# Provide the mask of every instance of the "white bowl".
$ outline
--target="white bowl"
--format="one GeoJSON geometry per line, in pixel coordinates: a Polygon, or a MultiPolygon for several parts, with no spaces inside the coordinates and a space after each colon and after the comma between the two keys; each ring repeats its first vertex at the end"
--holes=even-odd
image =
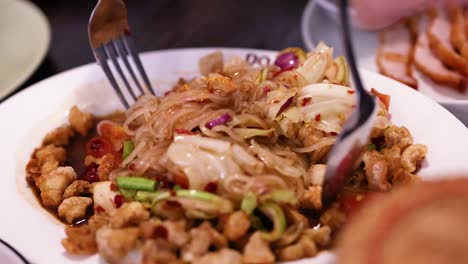
{"type": "MultiPolygon", "coordinates": [[[[1,135],[3,139],[0,154],[0,201],[0,211],[3,212],[0,228],[0,237],[12,245],[32,263],[93,264],[104,263],[96,255],[89,257],[72,257],[66,254],[60,243],[65,236],[64,226],[42,208],[26,185],[24,168],[34,148],[40,144],[43,137],[50,130],[67,122],[68,109],[74,105],[99,115],[105,114],[122,108],[117,96],[113,92],[99,66],[93,63],[55,75],[26,89],[0,104],[0,118],[2,125],[1,135]]],[[[393,122],[398,125],[404,125],[411,131],[415,142],[427,145],[430,150],[419,174],[425,180],[447,177],[453,173],[468,174],[468,134],[466,129],[452,114],[430,99],[400,83],[375,73],[363,70],[361,72],[366,88],[376,87],[379,91],[391,95],[391,103],[390,110],[393,122]]],[[[254,54],[259,60],[274,59],[276,53],[272,51],[251,50],[247,49],[202,48],[160,51],[145,53],[141,57],[148,74],[159,94],[163,94],[181,77],[190,78],[198,75],[198,59],[202,56],[220,49],[226,57],[237,55],[245,58],[248,53],[254,54]]],[[[295,262],[322,264],[332,262],[334,255],[330,251],[321,253],[316,257],[295,262]]]]}

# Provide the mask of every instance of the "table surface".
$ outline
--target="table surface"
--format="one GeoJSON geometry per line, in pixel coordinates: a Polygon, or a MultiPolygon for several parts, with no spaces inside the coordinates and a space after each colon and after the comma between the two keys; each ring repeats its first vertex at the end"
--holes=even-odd
{"type": "MultiPolygon", "coordinates": [[[[301,19],[307,0],[239,0],[233,1],[203,0],[126,0],[130,25],[139,50],[144,51],[191,47],[237,47],[279,50],[289,46],[304,47],[301,35],[301,19]]],[[[49,20],[52,33],[52,38],[49,51],[45,59],[38,69],[16,92],[32,84],[57,73],[94,61],[89,45],[87,34],[87,23],[96,1],[90,0],[31,0],[45,13],[49,20]]]]}

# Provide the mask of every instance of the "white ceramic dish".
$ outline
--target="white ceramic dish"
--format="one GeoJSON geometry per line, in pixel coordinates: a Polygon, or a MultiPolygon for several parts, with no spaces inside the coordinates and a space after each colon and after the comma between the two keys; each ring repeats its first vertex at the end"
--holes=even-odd
{"type": "MultiPolygon", "coordinates": [[[[311,0],[307,5],[302,18],[302,36],[307,49],[312,49],[320,41],[324,41],[335,48],[335,54],[345,54],[342,46],[339,25],[333,21],[334,14],[329,12],[329,10],[319,5],[320,1],[330,4],[328,0],[311,0]]],[[[415,76],[418,80],[418,90],[425,95],[431,98],[442,105],[458,117],[464,124],[468,126],[468,90],[464,93],[460,93],[446,87],[435,84],[416,70],[414,70],[415,76]]],[[[379,72],[375,63],[375,54],[378,47],[378,40],[376,32],[365,31],[354,28],[352,31],[352,36],[359,67],[372,71],[379,72]]]]}
{"type": "MultiPolygon", "coordinates": [[[[67,122],[67,111],[74,104],[96,114],[105,114],[121,108],[118,98],[108,84],[100,68],[95,64],[89,64],[57,75],[36,84],[12,97],[0,105],[0,119],[3,123],[2,136],[2,150],[0,154],[0,192],[2,219],[0,227],[0,237],[12,245],[33,263],[101,263],[97,256],[83,258],[71,257],[66,254],[60,243],[65,236],[63,225],[44,211],[28,188],[25,179],[24,168],[34,148],[39,145],[44,135],[50,130],[67,122]]],[[[407,126],[413,135],[416,142],[426,144],[430,150],[419,174],[425,179],[432,179],[456,173],[464,173],[468,176],[468,164],[466,160],[468,153],[468,134],[465,127],[451,114],[432,100],[397,82],[377,74],[363,70],[362,75],[367,87],[377,87],[380,91],[391,95],[391,109],[392,119],[395,124],[407,126]]],[[[248,53],[254,53],[257,57],[274,59],[275,52],[243,49],[193,49],[171,50],[146,53],[141,57],[151,79],[160,94],[167,90],[181,77],[189,78],[198,75],[198,58],[216,50],[222,50],[226,58],[236,54],[244,58],[248,53]]],[[[333,263],[333,254],[325,251],[314,258],[300,261],[294,263],[333,263]]]]}
{"type": "MultiPolygon", "coordinates": [[[[330,14],[330,16],[335,23],[340,24],[339,11],[337,4],[333,3],[333,1],[329,0],[312,0],[316,2],[318,6],[319,6],[325,10],[330,14]]],[[[352,26],[357,27],[359,27],[360,23],[357,17],[354,9],[350,8],[349,9],[351,22],[352,26]]]]}
{"type": "Polygon", "coordinates": [[[0,99],[10,93],[22,83],[37,69],[47,52],[50,40],[50,29],[47,19],[40,9],[35,6],[32,2],[25,0],[0,0],[0,52],[0,99]]]}

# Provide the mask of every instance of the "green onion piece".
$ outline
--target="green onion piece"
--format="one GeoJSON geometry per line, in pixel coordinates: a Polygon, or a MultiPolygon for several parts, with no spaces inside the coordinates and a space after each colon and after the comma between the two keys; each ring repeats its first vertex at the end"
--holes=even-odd
{"type": "Polygon", "coordinates": [[[281,208],[277,204],[273,203],[269,202],[271,203],[266,203],[260,206],[259,208],[264,214],[270,218],[273,223],[273,230],[269,232],[262,232],[261,234],[263,239],[267,241],[272,242],[280,238],[281,236],[284,232],[286,228],[286,221],[285,216],[281,208]]]}
{"type": "Polygon", "coordinates": [[[374,144],[369,144],[368,146],[368,150],[375,150],[376,149],[376,145],[374,144]]]}
{"type": "Polygon", "coordinates": [[[125,160],[131,153],[134,149],[134,143],[132,141],[128,140],[126,141],[124,141],[123,146],[123,160],[125,160]]]}
{"type": "Polygon", "coordinates": [[[134,190],[124,189],[119,189],[120,194],[124,196],[125,199],[130,200],[134,200],[135,198],[136,192],[138,191],[134,190]]]}
{"type": "Polygon", "coordinates": [[[257,206],[257,199],[255,195],[251,192],[249,192],[243,199],[241,203],[241,210],[250,215],[255,209],[257,206]]]}
{"type": "Polygon", "coordinates": [[[197,199],[217,204],[220,212],[223,213],[229,213],[233,211],[233,207],[232,202],[228,200],[217,195],[207,192],[195,190],[187,190],[181,189],[183,190],[177,190],[176,193],[177,197],[197,199]]]}
{"type": "Polygon", "coordinates": [[[293,191],[289,190],[275,190],[270,193],[266,194],[262,199],[262,200],[275,202],[279,204],[289,204],[294,205],[298,203],[298,200],[295,193],[293,191]]]}
{"type": "Polygon", "coordinates": [[[148,192],[144,191],[138,191],[135,196],[135,200],[143,202],[147,202],[156,203],[162,200],[168,199],[171,195],[169,191],[148,192]]]}
{"type": "Polygon", "coordinates": [[[268,75],[268,69],[262,69],[256,79],[255,82],[257,85],[260,84],[267,79],[268,75]]]}
{"type": "Polygon", "coordinates": [[[156,181],[149,179],[141,177],[128,177],[120,176],[122,177],[117,177],[117,184],[120,190],[121,189],[128,189],[146,191],[154,191],[156,186],[156,181]]]}
{"type": "Polygon", "coordinates": [[[173,190],[177,191],[178,190],[183,190],[183,188],[179,185],[175,185],[173,188],[173,190]]]}

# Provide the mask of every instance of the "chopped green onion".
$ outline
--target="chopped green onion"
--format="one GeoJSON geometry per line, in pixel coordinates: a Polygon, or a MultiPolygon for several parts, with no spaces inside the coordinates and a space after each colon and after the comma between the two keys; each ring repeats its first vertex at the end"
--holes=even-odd
{"type": "Polygon", "coordinates": [[[207,192],[195,190],[187,190],[181,189],[183,190],[178,190],[176,191],[176,195],[177,197],[186,198],[190,198],[202,200],[216,204],[219,209],[220,212],[225,213],[229,213],[233,211],[233,206],[231,202],[231,201],[214,194],[207,192]]]}
{"type": "Polygon", "coordinates": [[[146,191],[154,191],[156,187],[156,181],[154,180],[149,179],[141,177],[128,177],[120,176],[122,177],[117,177],[117,184],[120,190],[121,189],[128,189],[146,191]]]}
{"type": "Polygon", "coordinates": [[[257,85],[260,84],[267,79],[268,75],[268,69],[262,69],[256,79],[255,82],[257,85]]]}
{"type": "Polygon", "coordinates": [[[298,203],[298,200],[295,193],[293,191],[289,190],[276,190],[269,193],[262,197],[262,200],[275,202],[279,204],[289,204],[294,205],[298,203]]]}
{"type": "Polygon", "coordinates": [[[173,188],[173,190],[177,191],[178,190],[182,190],[183,188],[179,185],[175,185],[173,188]]]}
{"type": "Polygon", "coordinates": [[[250,215],[254,210],[257,206],[257,199],[255,195],[251,192],[249,192],[243,199],[241,203],[241,210],[250,215]]]}
{"type": "Polygon", "coordinates": [[[148,192],[144,191],[138,191],[135,196],[135,200],[143,202],[147,202],[156,203],[162,200],[168,199],[171,195],[169,191],[148,192]]]}
{"type": "Polygon", "coordinates": [[[123,195],[125,199],[130,200],[134,200],[135,196],[137,191],[135,190],[123,189],[119,189],[120,194],[122,194],[123,195]]]}
{"type": "Polygon", "coordinates": [[[123,142],[123,160],[124,160],[133,152],[134,148],[134,143],[132,141],[128,140],[123,142]]]}
{"type": "Polygon", "coordinates": [[[266,203],[262,205],[258,208],[273,222],[273,230],[269,232],[262,232],[262,238],[270,242],[274,241],[280,238],[281,236],[284,232],[286,228],[286,221],[285,216],[281,208],[277,204],[273,203],[266,203]]]}
{"type": "Polygon", "coordinates": [[[368,150],[375,150],[376,149],[376,145],[374,144],[369,144],[368,146],[368,150]]]}

